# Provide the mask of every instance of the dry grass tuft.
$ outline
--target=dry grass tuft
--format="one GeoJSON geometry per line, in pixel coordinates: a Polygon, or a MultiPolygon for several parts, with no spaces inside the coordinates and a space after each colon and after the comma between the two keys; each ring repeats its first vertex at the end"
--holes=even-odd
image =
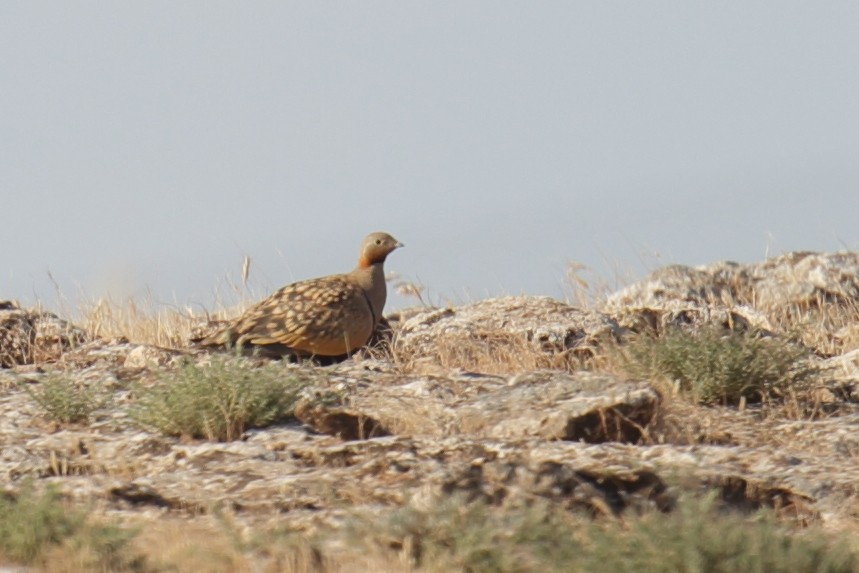
{"type": "Polygon", "coordinates": [[[363,546],[323,555],[308,535],[264,526],[248,529],[233,523],[228,516],[221,515],[217,523],[205,519],[185,520],[163,520],[145,523],[134,543],[135,549],[146,553],[155,570],[176,573],[248,573],[261,571],[267,573],[351,573],[359,571],[371,571],[375,573],[406,573],[415,570],[393,555],[371,555],[363,546]]]}
{"type": "Polygon", "coordinates": [[[545,369],[574,371],[581,368],[584,362],[573,351],[551,352],[540,348],[524,336],[499,330],[472,334],[449,334],[420,350],[394,341],[386,356],[400,371],[409,373],[428,374],[444,371],[459,370],[489,374],[506,375],[545,369]]]}
{"type": "Polygon", "coordinates": [[[633,272],[629,269],[622,269],[615,263],[613,280],[609,281],[599,275],[591,268],[584,264],[573,261],[568,261],[565,272],[566,280],[564,287],[565,300],[569,304],[584,309],[597,309],[609,295],[637,280],[633,272]]]}
{"type": "Polygon", "coordinates": [[[795,304],[774,307],[766,310],[769,319],[777,330],[794,334],[802,343],[823,355],[831,356],[844,353],[859,348],[859,299],[828,299],[819,294],[814,299],[795,304]]]}
{"type": "MultiPolygon", "coordinates": [[[[181,309],[161,306],[150,299],[140,302],[132,298],[120,303],[104,298],[92,303],[83,305],[80,312],[83,317],[81,326],[93,337],[108,339],[123,338],[135,343],[146,344],[164,347],[180,347],[185,345],[195,327],[205,320],[208,315],[194,312],[192,308],[181,309]]],[[[225,311],[213,314],[211,318],[222,318],[225,311]]]]}
{"type": "Polygon", "coordinates": [[[75,313],[76,320],[91,336],[107,339],[123,338],[135,343],[174,348],[184,346],[195,330],[208,321],[225,320],[239,315],[262,297],[256,290],[249,288],[246,281],[239,285],[228,282],[226,295],[222,294],[220,289],[216,289],[214,310],[208,311],[202,307],[184,306],[164,303],[156,300],[151,293],[141,298],[129,298],[118,301],[110,297],[104,297],[97,300],[80,302],[75,313]]]}

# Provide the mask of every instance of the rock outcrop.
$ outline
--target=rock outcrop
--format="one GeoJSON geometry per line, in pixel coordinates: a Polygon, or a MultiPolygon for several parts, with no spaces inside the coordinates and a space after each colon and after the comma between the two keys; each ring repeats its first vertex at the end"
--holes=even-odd
{"type": "MultiPolygon", "coordinates": [[[[520,296],[489,299],[459,307],[405,311],[393,317],[396,335],[394,345],[395,357],[401,357],[413,367],[417,365],[441,365],[442,369],[450,362],[471,362],[477,367],[488,367],[504,353],[526,357],[543,357],[531,363],[531,367],[558,367],[570,362],[585,360],[592,357],[599,346],[616,338],[620,329],[612,317],[592,311],[579,309],[547,297],[528,297],[520,296]]],[[[529,365],[523,362],[523,370],[529,365]]]]}
{"type": "Polygon", "coordinates": [[[88,338],[83,330],[74,326],[52,313],[37,309],[23,310],[16,303],[9,301],[0,301],[0,368],[8,368],[13,366],[53,361],[61,357],[65,352],[86,342],[88,338]]]}
{"type": "Polygon", "coordinates": [[[859,254],[850,252],[832,253],[794,252],[758,263],[743,265],[731,261],[697,267],[674,265],[656,270],[643,279],[609,296],[601,310],[616,319],[622,326],[637,331],[648,330],[659,331],[670,325],[698,325],[709,322],[733,329],[753,329],[768,332],[792,329],[805,331],[804,340],[821,354],[834,355],[859,340],[859,328],[851,318],[855,316],[859,307],[859,254]]]}

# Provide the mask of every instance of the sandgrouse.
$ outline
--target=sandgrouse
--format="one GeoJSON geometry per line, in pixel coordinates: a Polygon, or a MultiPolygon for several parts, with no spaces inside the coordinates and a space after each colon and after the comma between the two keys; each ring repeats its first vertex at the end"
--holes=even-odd
{"type": "Polygon", "coordinates": [[[202,346],[235,347],[269,356],[334,357],[349,355],[367,343],[379,323],[386,300],[386,286],[383,265],[389,253],[403,245],[387,233],[377,232],[368,235],[362,243],[357,265],[350,273],[334,275],[301,281],[284,286],[266,299],[258,303],[226,327],[199,341],[202,346]]]}

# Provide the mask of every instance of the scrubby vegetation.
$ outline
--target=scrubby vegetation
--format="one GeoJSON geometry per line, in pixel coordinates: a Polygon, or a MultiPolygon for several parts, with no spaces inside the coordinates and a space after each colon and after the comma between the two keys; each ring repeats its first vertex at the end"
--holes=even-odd
{"type": "Polygon", "coordinates": [[[73,378],[62,373],[53,373],[48,375],[35,386],[26,385],[25,389],[44,414],[47,419],[64,424],[81,423],[89,422],[92,414],[106,403],[107,396],[103,389],[97,384],[86,385],[76,382],[73,378]]]}
{"type": "Polygon", "coordinates": [[[529,507],[502,509],[453,497],[421,505],[409,505],[381,516],[357,518],[353,523],[351,542],[378,554],[393,553],[407,556],[409,564],[422,572],[515,573],[543,571],[582,572],[603,571],[638,573],[697,573],[701,572],[726,573],[845,573],[859,571],[859,556],[846,541],[787,530],[769,511],[745,515],[720,508],[712,496],[682,499],[675,510],[669,513],[653,511],[621,521],[596,521],[539,503],[529,507]]]}
{"type": "Polygon", "coordinates": [[[216,441],[238,440],[246,429],[266,426],[289,417],[304,382],[277,364],[254,367],[243,359],[215,356],[208,365],[189,363],[174,370],[163,370],[156,373],[156,383],[149,385],[138,384],[136,402],[131,411],[132,417],[143,426],[159,431],[167,435],[206,439],[216,441]]]}
{"type": "Polygon", "coordinates": [[[135,530],[94,522],[89,512],[64,501],[56,489],[50,487],[39,493],[31,481],[22,486],[17,494],[0,495],[0,562],[5,559],[36,566],[46,566],[47,570],[55,570],[62,563],[66,571],[108,571],[115,572],[146,571],[144,560],[129,544],[136,534],[135,530]]]}
{"type": "Polygon", "coordinates": [[[793,530],[780,523],[769,510],[743,514],[720,505],[715,495],[682,498],[672,512],[651,511],[621,519],[596,520],[537,501],[528,506],[497,507],[455,496],[421,502],[414,500],[400,508],[352,514],[343,527],[320,527],[311,535],[275,528],[247,531],[223,517],[220,527],[183,526],[181,535],[174,527],[153,527],[141,536],[136,529],[93,524],[86,513],[63,502],[53,489],[39,495],[29,488],[13,500],[0,500],[0,557],[57,571],[88,571],[121,572],[192,571],[199,573],[259,570],[260,559],[267,564],[264,570],[273,573],[343,573],[354,571],[433,573],[522,573],[550,571],[573,573],[608,571],[622,573],[859,573],[859,554],[847,537],[793,530]],[[139,551],[144,544],[152,556],[144,560],[139,551]]]}
{"type": "Polygon", "coordinates": [[[678,328],[671,329],[662,336],[641,335],[625,347],[627,359],[625,365],[630,374],[652,380],[663,380],[675,385],[680,392],[699,404],[737,405],[743,400],[752,403],[770,398],[781,399],[791,392],[802,392],[813,378],[816,371],[808,362],[809,351],[797,345],[780,339],[759,336],[753,333],[727,331],[717,327],[705,327],[694,331],[678,328]]]}

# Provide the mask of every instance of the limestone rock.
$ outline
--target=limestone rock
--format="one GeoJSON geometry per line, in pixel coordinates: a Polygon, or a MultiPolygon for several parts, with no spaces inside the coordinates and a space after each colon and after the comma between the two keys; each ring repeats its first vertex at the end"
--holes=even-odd
{"type": "Polygon", "coordinates": [[[575,308],[548,297],[532,297],[520,296],[489,299],[460,307],[418,311],[399,323],[395,339],[396,351],[417,361],[434,362],[439,356],[461,349],[465,352],[476,351],[482,346],[488,355],[508,349],[512,352],[526,348],[549,356],[570,354],[582,358],[591,357],[594,348],[607,339],[619,335],[618,325],[608,316],[575,308]]]}
{"type": "Polygon", "coordinates": [[[612,376],[579,372],[572,375],[547,371],[513,376],[507,379],[487,376],[469,376],[466,380],[451,378],[444,380],[423,377],[401,379],[399,383],[356,386],[305,400],[297,410],[297,417],[316,431],[349,439],[394,433],[399,435],[470,436],[477,438],[521,440],[531,438],[578,441],[593,443],[616,441],[635,443],[642,439],[642,432],[657,416],[660,396],[646,384],[622,381],[612,376]],[[460,390],[466,383],[469,389],[460,390]]]}
{"type": "Polygon", "coordinates": [[[124,367],[133,369],[140,368],[164,366],[170,363],[173,358],[179,354],[177,352],[166,349],[148,345],[136,345],[127,354],[123,362],[124,367]]]}
{"type": "Polygon", "coordinates": [[[654,306],[670,301],[737,307],[752,305],[762,312],[773,311],[786,304],[812,303],[821,300],[859,301],[859,253],[827,253],[793,252],[757,263],[744,265],[734,262],[724,262],[696,267],[673,265],[654,271],[644,279],[619,291],[610,297],[607,304],[608,308],[649,305],[654,306]]]}
{"type": "Polygon", "coordinates": [[[643,279],[611,295],[601,309],[616,319],[624,327],[639,331],[649,329],[658,331],[669,325],[719,324],[730,329],[750,329],[773,332],[782,323],[792,318],[806,323],[803,328],[816,329],[805,337],[821,352],[829,353],[843,345],[846,341],[859,339],[849,326],[832,319],[833,314],[845,316],[859,308],[859,253],[824,253],[794,252],[760,262],[746,265],[730,262],[694,267],[675,265],[656,270],[643,279]]]}
{"type": "Polygon", "coordinates": [[[827,389],[838,399],[859,404],[859,347],[858,349],[820,361],[819,367],[827,382],[827,389]]]}
{"type": "Polygon", "coordinates": [[[646,384],[621,381],[611,376],[579,372],[572,376],[555,373],[532,373],[512,378],[506,386],[468,401],[457,408],[457,427],[464,434],[500,439],[519,439],[529,437],[537,437],[548,440],[563,440],[599,443],[610,441],[637,443],[642,437],[642,432],[657,416],[659,401],[659,395],[646,384]]]}
{"type": "Polygon", "coordinates": [[[7,368],[18,365],[38,363],[57,360],[67,351],[87,342],[88,338],[85,332],[52,313],[37,309],[24,310],[12,301],[0,301],[0,367],[7,368]]]}

